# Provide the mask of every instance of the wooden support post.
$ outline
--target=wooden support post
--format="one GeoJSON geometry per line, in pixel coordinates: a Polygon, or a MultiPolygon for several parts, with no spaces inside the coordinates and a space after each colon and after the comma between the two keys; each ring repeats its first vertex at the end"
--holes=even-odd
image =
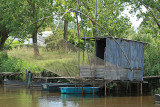
{"type": "Polygon", "coordinates": [[[28,76],[27,69],[26,70],[26,82],[28,80],[28,76]]]}
{"type": "Polygon", "coordinates": [[[95,84],[94,83],[94,79],[93,81],[93,95],[95,95],[95,91],[94,88],[95,84]]]}
{"type": "Polygon", "coordinates": [[[126,90],[126,96],[128,92],[128,83],[127,81],[126,90]]]}
{"type": "Polygon", "coordinates": [[[75,97],[76,95],[76,82],[75,84],[75,97]]]}
{"type": "Polygon", "coordinates": [[[108,87],[109,93],[109,97],[110,95],[110,82],[109,85],[109,89],[108,87]]]}
{"type": "Polygon", "coordinates": [[[105,98],[106,96],[106,87],[107,89],[106,84],[106,80],[105,83],[105,98]]]}
{"type": "Polygon", "coordinates": [[[83,81],[82,83],[82,97],[83,95],[83,81]]]}
{"type": "Polygon", "coordinates": [[[118,95],[118,83],[116,89],[117,97],[118,95]]]}
{"type": "Polygon", "coordinates": [[[129,83],[129,93],[131,96],[131,83],[129,83]]]}
{"type": "Polygon", "coordinates": [[[48,80],[48,76],[45,81],[47,84],[48,80]]]}
{"type": "Polygon", "coordinates": [[[141,87],[140,85],[141,90],[140,88],[141,91],[141,97],[143,93],[142,92],[143,92],[142,87],[142,82],[140,83],[141,87]]]}
{"type": "Polygon", "coordinates": [[[139,83],[137,83],[137,87],[138,97],[139,95],[139,83]]]}
{"type": "Polygon", "coordinates": [[[95,91],[93,86],[93,95],[95,95],[95,91]]]}
{"type": "Polygon", "coordinates": [[[30,88],[31,84],[31,71],[29,71],[28,74],[28,88],[30,88]]]}

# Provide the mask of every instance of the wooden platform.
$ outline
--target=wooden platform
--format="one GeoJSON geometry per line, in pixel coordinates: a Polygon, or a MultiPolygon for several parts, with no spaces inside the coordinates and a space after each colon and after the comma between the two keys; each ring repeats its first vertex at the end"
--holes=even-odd
{"type": "Polygon", "coordinates": [[[142,73],[141,75],[139,71],[138,73],[138,70],[133,70],[133,71],[129,69],[125,69],[121,67],[105,66],[80,66],[80,77],[87,78],[98,78],[106,80],[114,81],[115,80],[119,80],[124,81],[124,80],[128,81],[126,80],[132,81],[136,80],[137,81],[141,81],[144,80],[140,77],[142,77],[142,73]]]}
{"type": "Polygon", "coordinates": [[[1,71],[0,76],[18,76],[23,74],[20,72],[2,72],[1,71]]]}

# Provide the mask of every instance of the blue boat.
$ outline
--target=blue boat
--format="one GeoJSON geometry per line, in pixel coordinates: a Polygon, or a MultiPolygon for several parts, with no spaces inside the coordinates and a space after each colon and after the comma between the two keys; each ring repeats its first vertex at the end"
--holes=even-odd
{"type": "Polygon", "coordinates": [[[76,84],[68,83],[45,83],[41,85],[42,89],[42,91],[56,92],[60,92],[60,88],[58,87],[74,87],[75,85],[76,84]]]}
{"type": "Polygon", "coordinates": [[[64,94],[69,94],[80,93],[84,92],[82,93],[90,94],[94,92],[94,93],[98,93],[99,89],[99,87],[60,87],[61,93],[64,94]]]}

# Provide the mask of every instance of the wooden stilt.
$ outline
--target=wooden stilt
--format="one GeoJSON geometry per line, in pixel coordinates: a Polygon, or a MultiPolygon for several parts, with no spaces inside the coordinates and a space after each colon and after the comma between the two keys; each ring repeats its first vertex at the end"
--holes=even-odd
{"type": "Polygon", "coordinates": [[[126,88],[126,96],[128,92],[128,83],[127,81],[126,88]]]}
{"type": "Polygon", "coordinates": [[[109,97],[110,95],[110,82],[109,84],[109,97]]]}
{"type": "Polygon", "coordinates": [[[129,93],[131,96],[131,83],[129,83],[129,93]]]}
{"type": "Polygon", "coordinates": [[[142,87],[142,82],[140,83],[141,87],[140,86],[141,90],[140,88],[141,91],[141,97],[143,93],[142,92],[143,92],[142,87]]]}
{"type": "Polygon", "coordinates": [[[95,95],[94,86],[93,88],[93,95],[95,95]]]}
{"type": "Polygon", "coordinates": [[[116,89],[117,97],[118,95],[118,83],[116,89]]]}
{"type": "Polygon", "coordinates": [[[93,95],[95,95],[94,87],[95,85],[94,84],[94,80],[93,83],[93,95]]]}
{"type": "Polygon", "coordinates": [[[137,87],[138,97],[139,95],[139,83],[137,83],[137,87]]]}
{"type": "Polygon", "coordinates": [[[106,96],[106,80],[105,82],[105,98],[106,96]]]}
{"type": "Polygon", "coordinates": [[[76,82],[75,84],[75,97],[76,95],[76,82]]]}
{"type": "Polygon", "coordinates": [[[82,83],[82,97],[83,95],[83,81],[82,83]]]}

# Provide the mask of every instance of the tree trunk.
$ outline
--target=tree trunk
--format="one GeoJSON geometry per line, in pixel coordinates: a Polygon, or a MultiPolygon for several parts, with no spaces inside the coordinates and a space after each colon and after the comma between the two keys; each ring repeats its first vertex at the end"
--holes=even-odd
{"type": "Polygon", "coordinates": [[[0,33],[1,34],[0,37],[0,50],[1,52],[4,48],[5,41],[7,40],[8,36],[8,32],[7,31],[5,32],[0,33]]]}
{"type": "Polygon", "coordinates": [[[67,40],[67,36],[68,26],[68,20],[64,20],[64,39],[67,40]]]}
{"type": "Polygon", "coordinates": [[[32,36],[33,42],[34,56],[36,57],[40,55],[39,52],[38,46],[37,43],[37,37],[38,27],[35,25],[32,36]]]}
{"type": "MultiPolygon", "coordinates": [[[[67,40],[67,36],[68,26],[68,20],[64,20],[64,39],[67,40]]],[[[66,42],[64,42],[63,45],[63,51],[66,52],[67,50],[66,42]]]]}
{"type": "Polygon", "coordinates": [[[97,36],[96,35],[97,29],[96,28],[96,24],[93,22],[92,21],[93,27],[93,37],[97,36]]]}

